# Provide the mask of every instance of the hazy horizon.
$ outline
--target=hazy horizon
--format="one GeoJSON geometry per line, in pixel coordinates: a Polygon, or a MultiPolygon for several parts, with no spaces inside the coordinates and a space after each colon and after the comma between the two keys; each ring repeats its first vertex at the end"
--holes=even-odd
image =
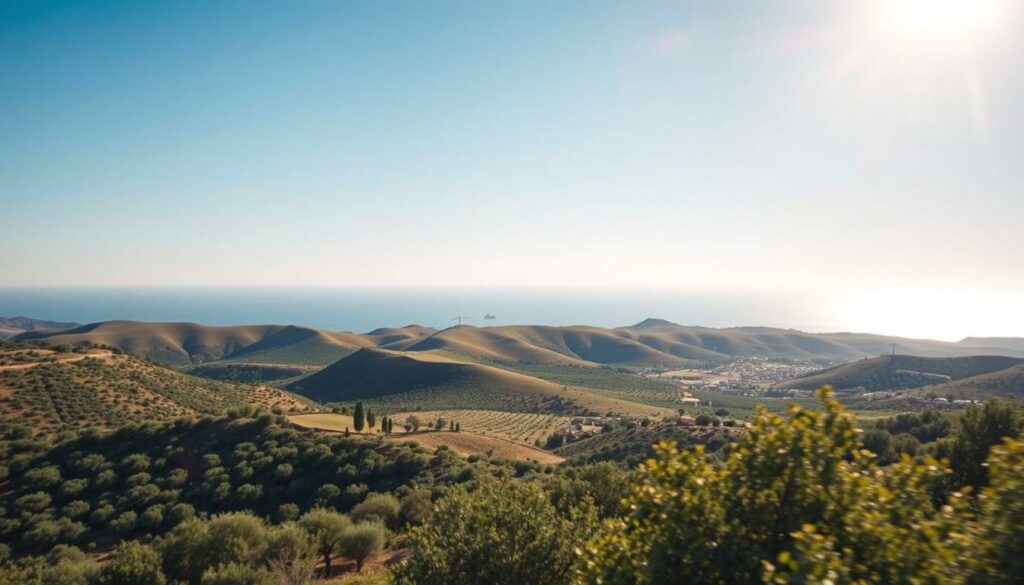
{"type": "Polygon", "coordinates": [[[1011,0],[894,0],[799,3],[682,2],[428,3],[122,2],[5,2],[0,10],[0,205],[5,215],[0,287],[264,287],[629,290],[664,296],[729,297],[728,303],[692,302],[677,310],[700,324],[815,326],[947,339],[971,335],[1024,336],[1024,196],[1024,122],[1018,102],[1024,93],[1024,8],[1011,0]]]}
{"type": "MultiPolygon", "coordinates": [[[[946,309],[918,302],[916,311],[886,319],[861,306],[859,310],[857,298],[826,298],[782,292],[749,293],[703,290],[646,290],[623,288],[365,287],[45,287],[0,287],[0,318],[17,316],[84,323],[112,320],[163,321],[188,321],[212,325],[289,324],[333,330],[365,332],[378,328],[417,324],[441,329],[455,324],[454,318],[460,314],[469,318],[464,323],[476,326],[503,325],[586,325],[606,327],[628,326],[648,318],[665,319],[683,325],[714,327],[764,326],[818,333],[853,332],[953,341],[969,337],[1019,337],[1012,324],[1022,317],[1019,309],[1010,315],[1009,327],[1000,315],[953,312],[951,317],[929,319],[929,313],[946,309]]],[[[908,299],[896,300],[898,306],[914,305],[908,299]]]]}

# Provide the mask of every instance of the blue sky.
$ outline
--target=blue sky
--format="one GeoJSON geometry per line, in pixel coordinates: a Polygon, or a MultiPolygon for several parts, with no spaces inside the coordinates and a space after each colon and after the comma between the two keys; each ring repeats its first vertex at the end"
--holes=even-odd
{"type": "Polygon", "coordinates": [[[1011,298],[1024,291],[1024,163],[1023,10],[1010,0],[879,0],[872,2],[80,2],[8,1],[0,5],[0,203],[5,220],[0,285],[553,286],[858,291],[860,300],[885,291],[927,291],[949,299],[1011,298]]]}

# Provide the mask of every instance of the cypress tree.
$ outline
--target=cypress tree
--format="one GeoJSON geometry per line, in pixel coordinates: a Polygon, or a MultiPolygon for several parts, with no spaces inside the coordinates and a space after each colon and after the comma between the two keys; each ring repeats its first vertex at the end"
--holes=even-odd
{"type": "Polygon", "coordinates": [[[453,432],[455,431],[455,421],[453,420],[454,421],[450,421],[449,430],[453,432]]]}
{"type": "Polygon", "coordinates": [[[367,409],[366,414],[366,418],[368,426],[370,431],[372,431],[376,425],[376,416],[372,409],[367,409]]]}
{"type": "Polygon", "coordinates": [[[354,428],[356,432],[361,432],[364,427],[365,421],[364,408],[362,402],[358,401],[355,406],[354,413],[354,428]]]}
{"type": "Polygon", "coordinates": [[[455,427],[455,431],[458,432],[461,430],[460,425],[460,423],[456,423],[455,427]]]}

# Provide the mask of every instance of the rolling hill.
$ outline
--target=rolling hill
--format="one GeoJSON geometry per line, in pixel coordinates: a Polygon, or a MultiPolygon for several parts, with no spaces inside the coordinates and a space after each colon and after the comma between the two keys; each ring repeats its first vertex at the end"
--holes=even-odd
{"type": "Polygon", "coordinates": [[[401,433],[385,436],[387,441],[399,443],[412,442],[434,450],[442,445],[463,456],[486,454],[502,458],[527,461],[531,460],[543,464],[558,464],[564,461],[564,458],[555,454],[498,437],[482,435],[466,431],[457,432],[441,431],[421,431],[413,433],[401,433]]]}
{"type": "Polygon", "coordinates": [[[26,332],[51,332],[64,330],[80,326],[76,323],[50,321],[19,316],[19,317],[4,318],[0,316],[0,340],[7,339],[26,332]]]}
{"type": "Polygon", "coordinates": [[[996,397],[1003,398],[1024,398],[1024,364],[1018,364],[1007,368],[1000,370],[932,386],[918,390],[917,394],[933,394],[937,396],[953,399],[983,400],[996,397]]]}
{"type": "Polygon", "coordinates": [[[999,371],[1023,363],[1024,359],[1000,356],[976,356],[945,358],[932,358],[902,355],[865,359],[845,364],[776,384],[778,388],[813,390],[827,384],[839,389],[862,388],[867,391],[876,391],[912,388],[970,378],[999,371]]]}
{"type": "Polygon", "coordinates": [[[128,356],[101,349],[80,349],[76,351],[61,351],[4,342],[0,347],[0,412],[5,420],[25,420],[38,430],[46,432],[91,426],[110,427],[133,421],[160,420],[203,414],[219,414],[249,405],[267,409],[302,410],[311,407],[308,402],[289,393],[263,386],[239,385],[198,378],[128,356]]]}
{"type": "Polygon", "coordinates": [[[364,348],[322,370],[288,385],[289,390],[321,402],[348,402],[364,400],[387,412],[452,409],[450,408],[559,413],[608,412],[655,414],[659,410],[628,401],[599,395],[490,365],[454,360],[450,356],[426,351],[408,352],[364,348]]]}
{"type": "Polygon", "coordinates": [[[115,347],[127,352],[147,357],[159,362],[180,365],[210,361],[222,358],[241,348],[251,345],[284,327],[275,325],[260,325],[229,327],[214,327],[190,323],[158,323],[127,321],[107,321],[85,325],[62,332],[27,332],[15,337],[13,341],[43,341],[52,345],[100,344],[115,347]]]}
{"type": "Polygon", "coordinates": [[[361,348],[378,348],[412,353],[441,352],[479,361],[510,364],[536,364],[590,367],[597,365],[622,365],[672,367],[728,361],[740,357],[757,357],[842,362],[889,353],[894,342],[901,353],[929,357],[953,357],[985,354],[1024,357],[1024,338],[969,338],[956,342],[910,339],[859,333],[815,333],[760,327],[716,328],[683,326],[659,319],[648,319],[634,325],[612,329],[584,326],[555,327],[522,325],[479,328],[465,325],[439,331],[415,325],[378,329],[365,334],[334,332],[298,326],[264,325],[217,327],[188,323],[152,323],[117,321],[95,323],[64,331],[28,331],[15,336],[16,341],[40,340],[52,344],[105,344],[173,365],[199,364],[219,360],[244,363],[315,366],[325,366],[361,348]]]}
{"type": "Polygon", "coordinates": [[[14,341],[40,341],[52,345],[103,344],[162,363],[181,366],[201,364],[220,360],[230,362],[324,367],[362,347],[399,346],[421,340],[435,330],[414,325],[375,331],[365,335],[346,332],[333,332],[291,325],[210,326],[193,323],[168,323],[121,321],[107,321],[85,325],[62,331],[34,331],[22,333],[14,337],[14,341]]]}
{"type": "Polygon", "coordinates": [[[675,352],[689,351],[693,348],[714,354],[719,359],[742,357],[756,357],[837,361],[847,361],[890,353],[893,342],[901,353],[929,357],[952,357],[984,354],[1024,357],[1024,338],[987,339],[980,346],[978,340],[970,338],[955,342],[915,339],[860,333],[808,333],[796,330],[760,327],[711,328],[679,325],[659,319],[648,319],[633,326],[619,328],[614,330],[653,346],[656,340],[672,344],[675,352]],[[983,346],[988,350],[983,352],[978,349],[983,346]]]}
{"type": "Polygon", "coordinates": [[[557,395],[560,387],[555,384],[527,376],[480,364],[452,361],[424,352],[413,354],[364,348],[326,368],[287,386],[290,390],[321,402],[337,402],[379,398],[426,389],[439,392],[461,392],[474,389],[494,395],[500,401],[527,402],[541,406],[557,395]]]}

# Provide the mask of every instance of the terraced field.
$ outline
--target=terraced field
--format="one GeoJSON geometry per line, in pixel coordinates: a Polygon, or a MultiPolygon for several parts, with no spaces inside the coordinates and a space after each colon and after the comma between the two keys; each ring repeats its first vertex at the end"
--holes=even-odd
{"type": "Polygon", "coordinates": [[[348,428],[350,432],[354,432],[354,426],[353,417],[349,415],[333,413],[313,413],[309,414],[292,415],[288,417],[289,422],[301,427],[320,430],[339,432],[343,432],[348,428]]]}
{"type": "Polygon", "coordinates": [[[542,464],[558,464],[564,461],[563,457],[552,453],[497,437],[480,435],[472,432],[422,431],[413,433],[398,433],[387,436],[385,440],[398,443],[413,442],[432,450],[443,446],[463,456],[482,455],[526,461],[535,461],[542,464]]]}
{"type": "Polygon", "coordinates": [[[570,417],[536,413],[518,413],[487,410],[434,410],[427,411],[400,413],[393,416],[398,423],[403,422],[408,415],[416,415],[425,426],[442,417],[445,421],[457,421],[461,429],[483,435],[502,438],[522,444],[533,445],[539,440],[543,442],[551,433],[570,424],[570,417]]]}
{"type": "Polygon", "coordinates": [[[533,364],[500,364],[501,367],[567,386],[581,388],[595,395],[634,402],[654,407],[674,409],[681,405],[679,387],[673,382],[649,379],[634,373],[627,373],[604,367],[557,366],[533,364]]]}
{"type": "Polygon", "coordinates": [[[315,410],[316,405],[304,398],[264,386],[233,384],[196,377],[102,349],[81,349],[77,352],[35,348],[9,344],[0,349],[0,416],[12,420],[23,420],[40,432],[53,432],[90,426],[111,427],[144,420],[163,420],[207,414],[218,415],[233,409],[252,407],[269,410],[278,409],[285,412],[315,410]]]}

